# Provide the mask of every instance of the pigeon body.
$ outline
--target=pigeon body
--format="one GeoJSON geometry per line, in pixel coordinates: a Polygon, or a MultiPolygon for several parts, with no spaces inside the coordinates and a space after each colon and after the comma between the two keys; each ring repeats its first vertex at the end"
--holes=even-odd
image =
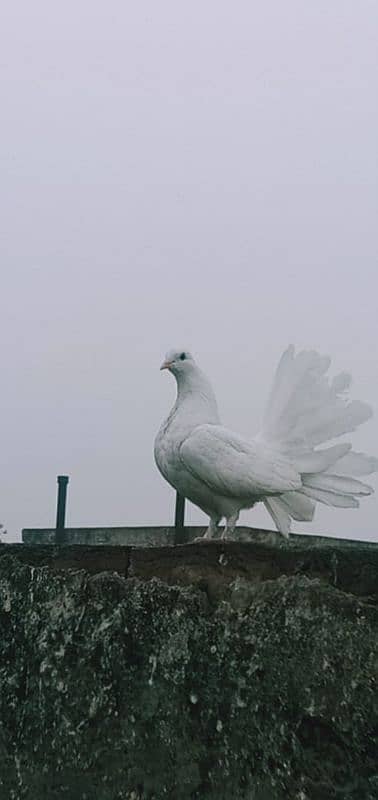
{"type": "Polygon", "coordinates": [[[163,423],[155,439],[155,460],[162,475],[177,491],[203,510],[211,519],[205,537],[216,536],[220,519],[226,518],[225,536],[232,534],[241,510],[263,500],[280,533],[287,537],[292,520],[312,521],[316,500],[333,506],[350,507],[358,506],[357,496],[371,494],[372,488],[350,476],[367,474],[378,469],[378,460],[358,453],[352,453],[349,442],[317,450],[317,445],[351,431],[372,414],[368,405],[349,401],[345,394],[351,378],[343,373],[330,384],[326,374],[330,360],[312,351],[295,354],[291,346],[283,355],[277,369],[261,434],[249,441],[221,425],[215,396],[209,381],[188,351],[173,350],[168,353],[162,367],[173,374],[177,383],[177,399],[168,417],[163,423]]]}

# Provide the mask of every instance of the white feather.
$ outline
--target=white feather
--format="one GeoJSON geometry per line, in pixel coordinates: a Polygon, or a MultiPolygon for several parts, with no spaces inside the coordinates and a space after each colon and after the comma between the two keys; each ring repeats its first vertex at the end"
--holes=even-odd
{"type": "Polygon", "coordinates": [[[337,462],[337,475],[354,476],[359,476],[368,475],[378,471],[378,458],[366,455],[362,453],[351,451],[337,462]]]}
{"type": "Polygon", "coordinates": [[[315,502],[300,491],[284,492],[280,497],[280,501],[292,518],[297,521],[312,521],[315,510],[315,502]]]}
{"type": "Polygon", "coordinates": [[[286,538],[288,538],[291,527],[291,522],[290,515],[285,508],[279,497],[276,498],[273,497],[264,499],[264,504],[274,521],[279,532],[286,538]]]}
{"type": "Polygon", "coordinates": [[[310,450],[301,455],[296,455],[294,461],[296,469],[302,474],[321,472],[325,471],[332,466],[350,450],[351,446],[349,443],[345,443],[321,450],[310,450]]]}
{"type": "Polygon", "coordinates": [[[359,505],[359,501],[351,495],[336,494],[328,491],[309,487],[303,487],[302,492],[309,497],[331,507],[352,508],[357,508],[359,505]]]}
{"type": "Polygon", "coordinates": [[[369,495],[373,492],[373,488],[353,478],[323,473],[320,474],[310,474],[303,476],[303,484],[307,487],[318,489],[320,489],[337,494],[347,494],[360,496],[369,495]]]}

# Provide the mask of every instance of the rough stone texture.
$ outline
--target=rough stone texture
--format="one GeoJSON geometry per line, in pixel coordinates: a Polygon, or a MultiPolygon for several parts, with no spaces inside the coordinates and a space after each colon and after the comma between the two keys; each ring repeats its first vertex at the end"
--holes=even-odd
{"type": "Polygon", "coordinates": [[[378,547],[273,547],[265,544],[209,543],[151,549],[97,547],[32,547],[4,544],[0,549],[0,797],[11,800],[64,800],[312,800],[375,800],[378,796],[378,547]]]}

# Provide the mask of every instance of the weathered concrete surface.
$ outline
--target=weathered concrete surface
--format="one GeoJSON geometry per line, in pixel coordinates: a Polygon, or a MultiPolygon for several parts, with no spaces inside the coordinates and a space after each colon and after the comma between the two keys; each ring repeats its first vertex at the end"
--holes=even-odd
{"type": "MultiPolygon", "coordinates": [[[[69,545],[89,545],[136,546],[144,547],[170,545],[174,544],[175,528],[158,526],[153,527],[141,526],[134,527],[107,527],[85,528],[65,528],[59,535],[62,543],[69,545]]],[[[48,544],[54,544],[56,540],[56,529],[35,529],[27,528],[22,530],[22,541],[27,545],[48,544]]]]}
{"type": "MultiPolygon", "coordinates": [[[[188,543],[203,535],[207,527],[202,526],[186,526],[181,530],[176,532],[174,527],[152,526],[139,526],[117,527],[106,526],[87,528],[67,528],[60,532],[60,544],[71,545],[102,545],[143,547],[172,545],[178,541],[182,543],[188,543]]],[[[321,546],[354,548],[358,545],[374,548],[378,545],[370,542],[359,542],[348,539],[336,539],[329,536],[295,534],[290,535],[289,545],[306,547],[321,546]]],[[[277,531],[240,526],[236,527],[233,537],[234,541],[253,542],[258,542],[279,547],[288,547],[287,543],[277,531]]],[[[33,528],[25,528],[22,532],[22,541],[29,545],[47,545],[56,543],[56,530],[52,528],[39,529],[33,528]]]]}
{"type": "Polygon", "coordinates": [[[202,543],[173,548],[50,547],[2,546],[0,550],[0,798],[92,800],[234,800],[375,800],[378,796],[378,548],[280,547],[259,544],[202,543]]]}

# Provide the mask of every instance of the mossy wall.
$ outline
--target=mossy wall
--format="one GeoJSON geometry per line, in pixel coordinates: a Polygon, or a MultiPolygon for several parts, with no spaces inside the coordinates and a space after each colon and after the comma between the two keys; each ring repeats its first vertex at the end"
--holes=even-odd
{"type": "MultiPolygon", "coordinates": [[[[168,580],[125,577],[114,572],[87,572],[83,569],[53,569],[50,565],[26,564],[5,546],[0,562],[0,798],[45,800],[166,800],[375,800],[378,796],[378,610],[372,594],[362,597],[337,588],[330,569],[328,579],[290,570],[273,578],[234,576],[217,591],[208,592],[208,577],[190,584],[190,572],[174,586],[168,580]]],[[[368,583],[371,587],[378,559],[369,555],[368,583]]],[[[188,554],[201,544],[174,549],[188,554]]],[[[215,561],[228,557],[226,545],[215,561]]],[[[362,568],[357,558],[355,572],[362,568]]]]}

